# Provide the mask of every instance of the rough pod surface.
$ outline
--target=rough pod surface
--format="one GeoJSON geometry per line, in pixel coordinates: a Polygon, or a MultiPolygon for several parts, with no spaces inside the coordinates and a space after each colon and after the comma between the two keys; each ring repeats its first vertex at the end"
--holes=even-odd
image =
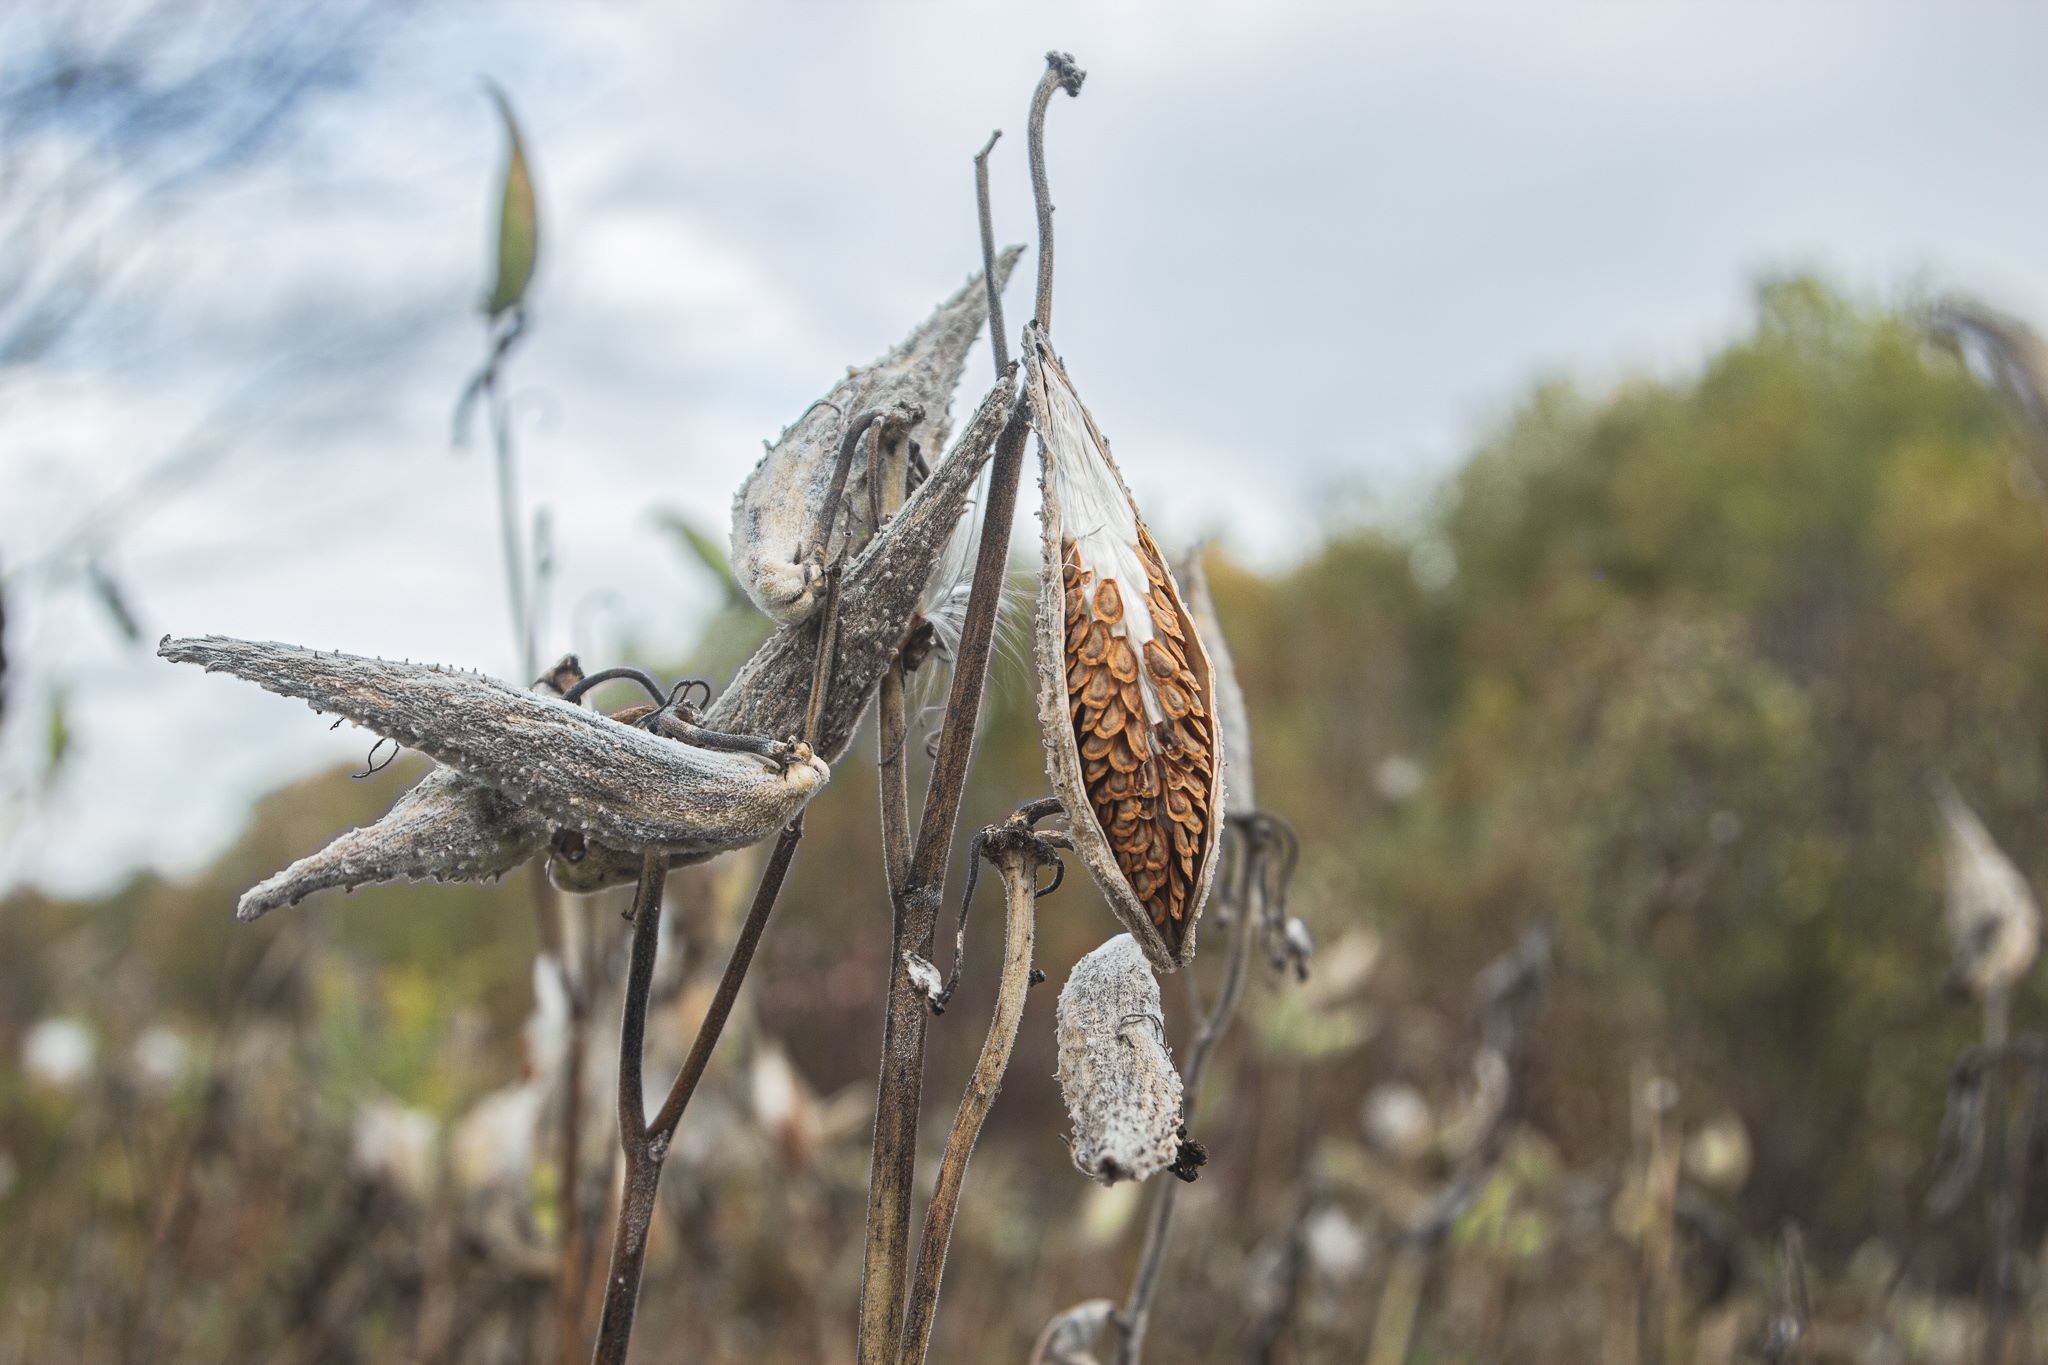
{"type": "Polygon", "coordinates": [[[1193,958],[1199,915],[1215,873],[1223,819],[1223,750],[1211,663],[1199,630],[1110,455],[1109,449],[1042,332],[1027,325],[1024,343],[1029,399],[1041,449],[1043,558],[1033,634],[1038,716],[1049,776],[1067,811],[1075,847],[1113,910],[1157,969],[1170,973],[1193,958]]]}
{"type": "Polygon", "coordinates": [[[1103,1183],[1144,1179],[1176,1161],[1182,1117],[1182,1082],[1164,1042],[1158,983],[1133,936],[1120,933],[1077,962],[1061,992],[1057,1006],[1058,1076],[1073,1127],[1071,1150],[1076,1168],[1103,1183]]]}
{"type": "Polygon", "coordinates": [[[829,768],[803,745],[790,745],[778,759],[710,750],[667,739],[548,696],[525,692],[476,673],[212,636],[161,641],[160,656],[229,673],[359,723],[502,793],[557,825],[580,831],[617,848],[709,853],[749,845],[788,823],[829,779],[829,768]]]}
{"type": "MultiPolygon", "coordinates": [[[[864,411],[894,407],[913,409],[923,414],[912,438],[934,454],[944,448],[949,429],[949,402],[961,379],[969,351],[987,318],[987,291],[979,272],[891,352],[867,367],[854,368],[780,435],[742,485],[734,498],[731,537],[733,571],[747,594],[768,616],[787,625],[807,620],[822,602],[823,567],[815,540],[828,501],[843,432],[864,411]]],[[[865,464],[856,460],[845,485],[848,522],[857,541],[874,528],[868,523],[865,464]]],[[[1023,248],[1011,246],[996,260],[997,290],[1002,290],[1023,248]]],[[[901,479],[900,464],[884,476],[901,479]]]]}

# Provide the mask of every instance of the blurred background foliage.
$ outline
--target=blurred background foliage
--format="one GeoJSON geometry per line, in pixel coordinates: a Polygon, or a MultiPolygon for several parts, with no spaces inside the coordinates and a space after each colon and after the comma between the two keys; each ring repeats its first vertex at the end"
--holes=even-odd
{"type": "MultiPolygon", "coordinates": [[[[1260,977],[1194,1124],[1211,1162],[1186,1201],[1151,1346],[1156,1360],[1238,1360],[1280,1313],[1278,1359],[1360,1359],[1390,1270],[1390,1187],[1425,1179],[1435,1160],[1426,1133],[1471,1090],[1468,981],[1531,925],[1552,927],[1557,976],[1527,1047],[1528,1090],[1505,1158],[1456,1228],[1414,1359],[1608,1359],[1632,1313],[1633,1077],[1668,1077],[1685,1141],[1686,1278],[1674,1329],[1693,1359],[1733,1359],[1767,1302],[1769,1238],[1795,1219],[1814,1258],[1824,1358],[1953,1358],[1972,1289],[1981,1219],[1929,1234],[1902,1295],[1881,1308],[1877,1288],[1910,1242],[1952,1058],[1977,1032],[1975,1012],[1942,996],[1941,869],[1931,781],[1949,775],[2036,887],[2042,884],[2048,646],[2048,521],[2008,410],[1902,312],[1793,276],[1757,288],[1753,327],[1691,373],[1539,387],[1512,409],[1412,525],[1339,528],[1291,567],[1264,573],[1211,550],[1208,571],[1252,712],[1262,804],[1295,823],[1305,855],[1294,903],[1321,947],[1307,985],[1260,977]]],[[[538,1359],[545,1282],[464,1221],[463,1126],[481,1101],[535,1073],[533,922],[521,887],[415,886],[324,897],[246,929],[228,913],[238,891],[385,806],[421,768],[406,764],[359,782],[338,771],[271,795],[234,848],[192,881],[139,880],[103,902],[65,903],[17,892],[0,910],[0,1359],[538,1359]]],[[[886,938],[870,735],[835,769],[748,987],[748,1005],[679,1141],[643,1307],[645,1359],[840,1360],[850,1340],[886,938]]],[[[1137,1193],[1094,1188],[1068,1169],[1053,1058],[1052,996],[1069,966],[1114,927],[1091,887],[1074,879],[1040,910],[1041,989],[971,1173],[934,1358],[1022,1359],[1047,1317],[1081,1298],[1122,1294],[1136,1246],[1137,1193]]],[[[966,827],[1045,791],[1019,630],[998,666],[966,827]]],[[[685,1038],[755,862],[742,854],[671,888],[682,983],[662,1007],[685,1038]]],[[[999,943],[977,929],[959,1003],[934,1025],[926,1116],[932,1152],[981,1039],[999,943]]],[[[665,664],[724,677],[761,629],[751,613],[729,608],[665,664]]],[[[716,571],[716,547],[679,520],[677,574],[716,571]]],[[[547,1234],[544,1161],[513,1216],[547,1234]]],[[[624,943],[615,902],[589,902],[601,943],[624,943]]],[[[1169,1034],[1184,1047],[1187,1011],[1168,981],[1169,1034]]],[[[2033,987],[2017,1003],[2018,1027],[2042,1018],[2033,987]]]]}

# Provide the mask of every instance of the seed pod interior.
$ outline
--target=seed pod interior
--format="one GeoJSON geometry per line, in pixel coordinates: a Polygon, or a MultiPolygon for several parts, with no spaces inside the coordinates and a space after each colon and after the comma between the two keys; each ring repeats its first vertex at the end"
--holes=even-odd
{"type": "Polygon", "coordinates": [[[1035,634],[1039,719],[1050,775],[1067,809],[1078,850],[1111,906],[1156,967],[1169,972],[1193,958],[1196,922],[1214,875],[1223,811],[1222,748],[1213,672],[1199,631],[1098,430],[1042,333],[1027,326],[1025,346],[1034,422],[1041,438],[1044,549],[1035,634]]]}

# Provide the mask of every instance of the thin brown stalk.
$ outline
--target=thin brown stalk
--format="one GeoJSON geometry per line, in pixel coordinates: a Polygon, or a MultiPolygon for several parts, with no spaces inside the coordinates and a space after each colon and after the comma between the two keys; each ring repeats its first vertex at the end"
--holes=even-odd
{"type": "Polygon", "coordinates": [[[1001,874],[1006,898],[1005,953],[990,1029],[960,1103],[941,1161],[926,1213],[919,1252],[909,1294],[898,1365],[921,1365],[928,1350],[946,1257],[969,1161],[1010,1061],[1029,988],[1033,952],[1038,868],[1053,854],[1018,821],[1009,826],[988,828],[980,841],[1001,874]]]}
{"type": "MultiPolygon", "coordinates": [[[[645,855],[635,900],[635,918],[621,1029],[618,1118],[625,1177],[593,1361],[598,1365],[624,1365],[629,1345],[661,1168],[674,1134],[730,1016],[803,834],[801,813],[781,832],[691,1049],[654,1120],[646,1121],[642,1074],[645,1021],[657,946],[661,888],[667,878],[667,855],[658,849],[645,855]]],[[[814,736],[832,671],[840,603],[838,567],[835,563],[822,612],[804,733],[806,741],[814,736]]]]}
{"type": "Polygon", "coordinates": [[[626,1360],[659,1175],[668,1143],[652,1135],[645,1118],[643,1082],[643,1049],[648,1000],[658,942],[660,915],[667,874],[667,857],[658,850],[645,854],[633,904],[633,932],[622,1019],[620,1061],[617,1091],[617,1117],[625,1166],[625,1193],[617,1224],[601,1324],[593,1360],[608,1365],[626,1360]]]}
{"type": "Polygon", "coordinates": [[[974,161],[981,247],[984,265],[983,277],[988,299],[988,316],[994,365],[998,380],[1008,371],[1009,361],[1006,330],[1002,311],[1001,294],[994,268],[995,248],[987,161],[1002,133],[995,130],[974,161]]]}
{"type": "Polygon", "coordinates": [[[1040,332],[1049,332],[1054,277],[1053,212],[1043,146],[1045,115],[1054,90],[1064,88],[1070,96],[1078,96],[1085,76],[1068,53],[1048,52],[1047,71],[1035,90],[1027,128],[1030,167],[1039,229],[1039,254],[1035,318],[1040,332]]]}
{"type": "MultiPolygon", "coordinates": [[[[1248,979],[1252,940],[1264,914],[1266,836],[1245,831],[1263,826],[1234,823],[1232,828],[1241,840],[1229,941],[1217,997],[1201,1021],[1190,1047],[1183,1073],[1182,1102],[1186,1116],[1193,1120],[1210,1057],[1233,1020],[1248,979]]],[[[1138,1264],[1127,1300],[1116,1319],[1121,1329],[1116,1365],[1135,1365],[1141,1359],[1152,1306],[1162,1274],[1180,1180],[1157,1181],[1138,1264]]],[[[1195,989],[1190,968],[1189,990],[1195,989]]]]}
{"type": "MultiPolygon", "coordinates": [[[[905,952],[930,956],[967,773],[971,763],[1008,562],[1010,535],[1031,425],[1021,398],[995,444],[973,579],[937,749],[915,842],[893,916],[892,952],[872,1150],[857,1342],[858,1365],[878,1365],[897,1356],[908,1286],[908,1247],[927,1020],[925,1002],[908,974],[905,952]]],[[[1062,71],[1071,72],[1070,93],[1079,91],[1079,72],[1051,62],[1032,100],[1031,139],[1034,186],[1041,192],[1041,231],[1050,226],[1043,165],[1043,119],[1052,89],[1064,83],[1062,71]]],[[[1049,308],[1051,281],[1049,254],[1041,254],[1040,305],[1049,308]]],[[[984,241],[992,258],[992,234],[984,241]]]]}

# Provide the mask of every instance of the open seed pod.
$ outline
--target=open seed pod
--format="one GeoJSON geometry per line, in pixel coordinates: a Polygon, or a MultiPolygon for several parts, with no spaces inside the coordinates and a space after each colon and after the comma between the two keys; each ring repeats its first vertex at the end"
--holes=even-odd
{"type": "MultiPolygon", "coordinates": [[[[923,413],[911,436],[933,460],[944,447],[950,430],[949,402],[960,381],[971,346],[983,328],[988,310],[986,285],[978,272],[895,349],[868,367],[852,368],[831,390],[793,423],[764,455],[734,497],[731,539],[731,569],[748,595],[768,616],[785,625],[806,621],[821,603],[824,580],[823,548],[817,541],[838,460],[843,431],[863,412],[898,406],[923,413]]],[[[849,531],[856,543],[869,533],[866,461],[855,459],[843,489],[849,531]]],[[[996,260],[997,290],[1003,287],[1023,248],[1011,247],[996,260]]],[[[904,473],[900,455],[884,476],[901,482],[904,473]]]]}
{"type": "Polygon", "coordinates": [[[1028,325],[1023,342],[1030,402],[1041,450],[1043,559],[1033,635],[1039,720],[1049,775],[1068,813],[1074,845],[1110,905],[1156,968],[1169,973],[1193,959],[1198,918],[1216,870],[1223,817],[1223,759],[1212,670],[1200,633],[1095,424],[1041,331],[1028,325]]]}

